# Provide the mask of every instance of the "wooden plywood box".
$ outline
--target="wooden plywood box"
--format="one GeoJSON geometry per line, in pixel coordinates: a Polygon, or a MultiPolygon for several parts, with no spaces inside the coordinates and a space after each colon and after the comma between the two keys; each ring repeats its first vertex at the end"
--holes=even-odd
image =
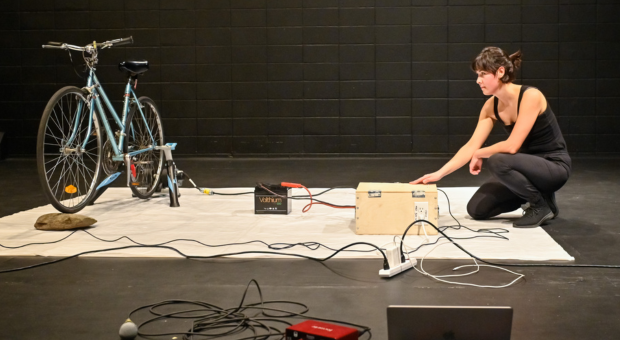
{"type": "MultiPolygon", "coordinates": [[[[438,227],[437,187],[433,184],[429,185],[413,185],[406,183],[360,183],[356,191],[356,234],[361,235],[373,234],[378,235],[402,235],[407,227],[417,219],[426,219],[438,227]],[[424,215],[427,210],[428,216],[424,215]]],[[[432,226],[425,224],[424,229],[419,222],[409,229],[408,235],[418,235],[423,234],[434,235],[438,233],[432,226]]]]}

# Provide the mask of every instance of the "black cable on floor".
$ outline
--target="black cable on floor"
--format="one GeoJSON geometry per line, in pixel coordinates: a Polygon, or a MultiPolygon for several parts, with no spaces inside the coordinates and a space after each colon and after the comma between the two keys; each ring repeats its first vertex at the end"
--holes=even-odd
{"type": "MultiPolygon", "coordinates": [[[[508,238],[504,236],[499,235],[493,236],[483,236],[477,235],[479,236],[461,237],[452,237],[453,241],[454,239],[463,240],[479,238],[498,238],[508,240],[508,238]]],[[[407,254],[411,254],[416,252],[422,248],[426,246],[435,245],[441,240],[446,238],[442,236],[438,237],[435,241],[427,243],[422,244],[419,246],[408,252],[407,253],[407,254]]],[[[455,229],[454,226],[450,226],[446,227],[441,227],[444,231],[447,229],[452,229],[457,230],[458,226],[457,225],[455,229]]],[[[473,230],[469,228],[466,228],[469,230],[476,233],[481,232],[485,229],[477,230],[473,230]]]]}
{"type": "Polygon", "coordinates": [[[135,248],[158,248],[171,250],[188,259],[205,259],[222,257],[249,254],[265,254],[287,256],[303,258],[319,262],[323,262],[329,260],[339,253],[351,247],[358,245],[365,245],[373,247],[380,252],[384,259],[383,266],[384,269],[388,269],[389,265],[385,253],[380,248],[373,244],[365,242],[354,242],[334,251],[332,254],[324,258],[316,258],[304,255],[291,253],[283,253],[268,251],[247,251],[219,254],[206,256],[188,255],[173,247],[162,245],[134,245],[111,248],[96,250],[86,251],[73,255],[59,259],[33,265],[29,266],[5,270],[1,270],[0,274],[30,269],[56,263],[73,258],[89,254],[98,253],[135,248]]]}
{"type": "Polygon", "coordinates": [[[54,241],[31,243],[30,243],[18,246],[5,246],[1,244],[0,243],[0,247],[8,249],[17,249],[32,245],[44,245],[57,243],[62,241],[66,239],[75,234],[75,233],[80,230],[75,230],[68,235],[58,240],[54,241]]]}
{"type": "MultiPolygon", "coordinates": [[[[486,238],[498,238],[508,240],[506,236],[499,235],[509,233],[508,229],[500,228],[484,228],[475,230],[465,226],[461,224],[451,212],[451,205],[448,196],[445,191],[438,188],[445,196],[447,200],[448,206],[448,210],[451,217],[457,222],[458,226],[450,226],[438,227],[444,231],[448,229],[455,230],[459,230],[463,228],[475,233],[488,233],[494,236],[482,236],[460,237],[452,237],[453,241],[455,239],[463,240],[465,239],[486,238]]],[[[437,238],[434,242],[422,244],[416,248],[408,252],[409,255],[417,251],[423,247],[437,244],[441,240],[446,238],[442,236],[437,238]]]]}
{"type": "Polygon", "coordinates": [[[231,193],[221,193],[213,191],[213,195],[225,195],[234,196],[239,195],[254,194],[254,192],[249,192],[231,193]]]}
{"type": "MultiPolygon", "coordinates": [[[[325,190],[317,194],[313,194],[313,197],[316,197],[321,195],[332,190],[337,189],[356,189],[346,186],[337,186],[325,190]]],[[[309,198],[309,195],[299,195],[295,196],[291,196],[293,197],[304,198],[309,198]]]]}
{"type": "MultiPolygon", "coordinates": [[[[176,242],[192,242],[197,243],[206,247],[210,247],[214,248],[228,246],[244,245],[254,243],[264,244],[268,249],[277,250],[291,249],[297,246],[301,246],[311,250],[316,250],[322,247],[329,250],[339,252],[339,251],[356,252],[372,252],[378,250],[385,250],[381,248],[370,250],[349,250],[351,249],[341,250],[335,249],[318,242],[310,242],[288,243],[278,242],[270,244],[263,241],[257,240],[242,242],[213,245],[204,243],[200,241],[192,239],[176,239],[156,244],[145,244],[136,241],[127,236],[123,236],[110,240],[104,239],[91,233],[86,230],[82,230],[83,232],[100,241],[110,243],[116,242],[125,239],[133,243],[137,246],[148,247],[157,247],[176,242]]],[[[68,235],[54,241],[44,242],[30,243],[18,246],[6,246],[0,243],[0,247],[8,249],[17,249],[32,245],[42,245],[58,243],[70,237],[80,230],[75,230],[68,235]]],[[[38,267],[42,265],[55,263],[63,261],[67,259],[79,256],[86,253],[82,253],[69,257],[27,267],[16,268],[15,270],[0,271],[0,273],[22,270],[38,267]]],[[[122,248],[112,248],[115,249],[124,249],[122,248]]]]}
{"type": "MultiPolygon", "coordinates": [[[[156,244],[145,244],[136,241],[127,236],[122,236],[112,240],[107,240],[99,237],[83,229],[85,233],[98,240],[111,243],[116,242],[124,238],[137,245],[149,246],[164,245],[175,242],[192,242],[197,243],[206,247],[210,247],[214,248],[228,246],[244,245],[254,243],[264,244],[268,249],[277,250],[290,249],[296,246],[301,246],[311,250],[316,250],[322,247],[323,248],[333,251],[338,250],[317,242],[308,242],[288,243],[278,242],[269,244],[261,240],[257,240],[242,242],[213,245],[207,244],[197,240],[191,239],[176,239],[156,244]]],[[[371,252],[376,250],[346,250],[350,252],[371,252]]],[[[0,247],[4,247],[1,244],[0,247]]]]}
{"type": "MultiPolygon", "coordinates": [[[[423,220],[417,220],[410,224],[405,231],[401,239],[401,256],[404,257],[403,247],[404,239],[409,229],[415,224],[419,222],[429,223],[434,228],[445,238],[447,239],[457,247],[471,257],[482,262],[490,265],[499,266],[522,267],[562,267],[593,268],[612,268],[619,269],[620,265],[601,265],[579,264],[525,264],[503,263],[496,263],[483,260],[472,254],[465,249],[444,233],[445,228],[439,228],[429,221],[423,220]]],[[[437,189],[444,193],[448,202],[448,208],[450,216],[459,224],[459,228],[463,227],[471,231],[478,232],[488,232],[503,238],[498,232],[493,231],[493,229],[481,229],[476,231],[461,225],[459,221],[451,214],[449,198],[443,190],[437,189]]],[[[508,230],[499,228],[499,230],[508,232],[508,230]]],[[[416,250],[420,248],[419,246],[416,250]]],[[[432,244],[438,243],[436,242],[432,244]]]]}
{"type": "MultiPolygon", "coordinates": [[[[366,252],[375,250],[345,250],[353,245],[368,245],[379,251],[384,256],[384,270],[387,265],[387,259],[383,249],[373,244],[364,242],[358,242],[347,245],[339,249],[334,249],[317,242],[287,243],[278,243],[268,244],[259,240],[218,245],[209,245],[193,239],[177,239],[157,244],[143,244],[135,241],[127,236],[122,236],[114,240],[106,240],[98,237],[84,230],[89,235],[101,241],[108,242],[115,242],[124,238],[137,245],[88,251],[51,261],[34,265],[0,271],[0,274],[34,268],[59,262],[83,255],[94,253],[134,248],[162,248],[172,250],[186,258],[213,258],[255,253],[262,254],[272,254],[305,258],[321,262],[332,258],[341,251],[366,252]],[[335,252],[331,255],[322,259],[313,258],[305,255],[260,251],[249,251],[208,256],[189,256],[172,247],[164,245],[178,241],[186,241],[195,242],[208,247],[216,247],[257,243],[261,243],[274,250],[290,249],[299,245],[311,250],[315,250],[322,246],[335,252]]],[[[471,257],[487,264],[499,266],[526,267],[568,267],[591,268],[620,268],[620,265],[592,265],[570,264],[499,264],[483,260],[470,253],[453,240],[458,239],[469,239],[485,237],[508,239],[500,233],[508,233],[508,229],[496,228],[474,230],[460,224],[451,212],[449,198],[443,190],[437,189],[444,193],[448,202],[449,215],[457,222],[459,226],[448,226],[439,228],[429,221],[423,220],[416,220],[407,227],[401,239],[401,254],[404,258],[403,244],[406,234],[413,225],[419,222],[428,223],[439,232],[442,236],[432,243],[424,244],[407,253],[410,254],[425,246],[435,244],[442,238],[448,239],[452,243],[471,257]],[[478,233],[489,233],[496,236],[477,236],[457,238],[447,236],[444,231],[448,229],[458,230],[462,228],[478,233]]],[[[31,245],[38,245],[58,243],[75,234],[77,230],[58,240],[46,242],[31,243],[13,247],[0,244],[0,247],[8,249],[16,249],[31,245]]],[[[322,194],[334,188],[330,188],[319,194],[322,194]]]]}
{"type": "MultiPolygon", "coordinates": [[[[345,249],[335,249],[317,242],[284,243],[280,242],[269,244],[263,241],[258,240],[243,242],[222,244],[218,245],[211,245],[192,239],[177,239],[155,244],[145,244],[136,241],[127,236],[122,236],[112,240],[107,240],[99,237],[85,230],[82,230],[95,239],[105,242],[112,243],[120,240],[125,239],[133,243],[137,246],[148,247],[160,247],[175,242],[193,242],[208,247],[217,247],[243,245],[254,243],[260,243],[273,250],[278,250],[291,249],[297,246],[301,246],[311,250],[316,250],[322,247],[337,253],[345,249]]],[[[11,249],[15,249],[31,245],[53,244],[62,241],[75,234],[77,230],[72,232],[68,235],[58,240],[54,241],[38,243],[32,243],[14,247],[5,246],[0,243],[0,247],[11,249]]],[[[56,263],[74,257],[86,254],[91,252],[87,252],[69,257],[48,262],[42,264],[19,268],[16,268],[15,271],[28,269],[38,267],[42,265],[56,263]]],[[[459,221],[450,213],[450,214],[460,226],[450,226],[442,227],[444,230],[450,228],[456,229],[465,228],[473,232],[483,232],[491,229],[481,229],[476,231],[461,225],[459,221]]],[[[442,237],[432,243],[423,244],[409,253],[412,253],[425,246],[436,244],[442,237]]],[[[345,250],[351,252],[371,252],[376,250],[345,250]]],[[[464,238],[452,238],[455,239],[468,239],[482,237],[486,236],[475,236],[464,238]]],[[[491,231],[493,233],[497,235],[496,237],[507,239],[507,238],[491,231]]],[[[330,188],[318,194],[320,195],[335,188],[330,188]]],[[[383,249],[373,245],[377,250],[382,251],[383,249]]],[[[14,270],[0,271],[0,273],[9,272],[14,270]]],[[[114,250],[119,250],[124,248],[111,248],[114,250]]],[[[170,247],[164,247],[167,248],[176,250],[176,248],[170,247]]],[[[186,255],[179,252],[183,256],[187,257],[186,255]]],[[[502,231],[508,232],[506,229],[502,231]]],[[[442,191],[447,197],[446,193],[442,191]]],[[[102,252],[108,250],[101,250],[102,252]]]]}
{"type": "Polygon", "coordinates": [[[473,258],[486,264],[497,266],[524,267],[562,267],[593,268],[612,268],[619,269],[620,265],[602,265],[580,264],[524,264],[502,263],[496,263],[484,260],[474,255],[465,249],[451,238],[444,233],[441,229],[437,227],[432,223],[426,220],[416,220],[409,225],[403,234],[402,238],[401,247],[401,254],[404,254],[403,249],[403,245],[405,236],[410,228],[415,224],[421,222],[430,224],[434,228],[453,244],[468,255],[473,258]]]}
{"type": "MultiPolygon", "coordinates": [[[[312,202],[308,205],[311,206],[315,200],[318,203],[337,208],[355,208],[355,206],[353,205],[339,205],[333,204],[315,199],[313,196],[307,195],[301,195],[304,197],[292,196],[290,197],[276,193],[263,185],[262,183],[259,183],[259,187],[260,186],[265,190],[276,196],[280,197],[281,198],[286,199],[290,198],[298,200],[309,200],[312,202]]],[[[321,193],[322,194],[334,188],[331,188],[321,193]]],[[[308,191],[306,192],[310,193],[309,188],[308,190],[305,186],[304,188],[308,191]]],[[[305,208],[301,211],[305,212],[305,208]]]]}
{"type": "MultiPolygon", "coordinates": [[[[214,191],[211,191],[213,195],[228,195],[232,196],[239,195],[253,194],[255,192],[249,192],[229,193],[218,193],[214,191]]],[[[197,186],[196,185],[191,178],[187,173],[188,172],[183,172],[183,175],[187,177],[191,184],[198,190],[202,193],[203,193],[203,189],[197,186]]]]}
{"type": "Polygon", "coordinates": [[[215,339],[220,337],[237,335],[242,337],[244,333],[250,333],[254,335],[237,338],[237,340],[248,339],[267,339],[278,336],[284,340],[285,330],[272,324],[283,324],[291,327],[293,323],[285,319],[298,318],[329,322],[357,328],[359,337],[368,332],[368,339],[373,338],[369,327],[339,320],[314,317],[307,315],[309,308],[303,303],[291,301],[274,301],[264,300],[261,289],[257,281],[252,279],[246,287],[240,302],[237,307],[223,308],[203,301],[177,300],[169,300],[139,307],[128,313],[128,320],[137,312],[148,309],[149,313],[152,317],[138,324],[138,335],[145,337],[175,336],[182,335],[184,339],[191,340],[195,337],[215,339]],[[166,323],[172,319],[192,319],[192,326],[189,330],[163,333],[150,333],[139,330],[149,324],[158,323],[166,323]],[[256,286],[261,302],[253,303],[244,303],[249,289],[252,284],[256,286]],[[267,307],[275,304],[288,306],[299,309],[299,311],[267,307]],[[184,306],[186,308],[169,311],[178,306],[184,306]]]}
{"type": "MultiPolygon", "coordinates": [[[[338,205],[326,202],[319,200],[313,198],[319,196],[325,193],[338,188],[350,188],[347,186],[336,186],[338,187],[333,187],[325,190],[313,196],[312,200],[321,203],[329,205],[336,207],[351,207],[353,206],[338,205]]],[[[211,190],[212,195],[221,195],[234,196],[239,195],[254,194],[254,192],[249,192],[227,193],[222,193],[211,190]]],[[[299,200],[310,199],[309,195],[299,195],[295,196],[287,197],[288,198],[299,200]]],[[[196,186],[189,175],[185,171],[183,176],[187,176],[190,181],[195,188],[201,192],[203,192],[202,188],[196,186]]]]}

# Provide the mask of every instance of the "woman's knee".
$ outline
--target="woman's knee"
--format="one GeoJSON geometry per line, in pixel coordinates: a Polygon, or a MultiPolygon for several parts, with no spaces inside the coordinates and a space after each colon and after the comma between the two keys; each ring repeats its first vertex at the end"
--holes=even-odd
{"type": "Polygon", "coordinates": [[[487,212],[485,211],[481,211],[479,203],[474,201],[475,200],[470,200],[467,205],[467,211],[468,213],[473,219],[478,220],[484,220],[488,218],[489,217],[487,212]]]}

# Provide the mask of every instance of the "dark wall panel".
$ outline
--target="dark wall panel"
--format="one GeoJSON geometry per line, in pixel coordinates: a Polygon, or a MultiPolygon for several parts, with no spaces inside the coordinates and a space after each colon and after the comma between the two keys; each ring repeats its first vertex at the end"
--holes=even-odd
{"type": "MultiPolygon", "coordinates": [[[[40,49],[40,45],[50,40],[81,44],[133,35],[135,45],[101,51],[98,74],[114,104],[119,108],[125,75],[117,71],[117,62],[128,59],[148,59],[152,69],[139,81],[138,94],[152,97],[161,108],[167,141],[179,142],[178,155],[243,155],[396,154],[405,155],[454,153],[470,137],[484,101],[468,63],[487,45],[499,46],[511,53],[521,48],[525,58],[516,82],[540,87],[556,114],[572,153],[620,153],[618,112],[620,69],[620,5],[613,1],[455,0],[104,0],[77,1],[6,0],[0,13],[0,130],[6,131],[11,155],[34,155],[38,121],[49,97],[63,85],[83,86],[84,80],[75,75],[66,52],[40,49]]],[[[506,137],[501,129],[494,128],[489,143],[506,137]]],[[[74,63],[80,63],[81,57],[74,52],[74,63]]]]}

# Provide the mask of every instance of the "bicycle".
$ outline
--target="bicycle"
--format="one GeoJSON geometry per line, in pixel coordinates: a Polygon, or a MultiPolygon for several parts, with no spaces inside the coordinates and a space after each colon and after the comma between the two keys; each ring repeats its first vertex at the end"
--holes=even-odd
{"type": "Polygon", "coordinates": [[[96,75],[99,50],[134,43],[131,37],[80,46],[56,42],[50,42],[42,47],[66,50],[71,58],[71,51],[80,51],[88,69],[88,77],[85,87],[66,86],[57,91],[51,98],[45,107],[38,131],[37,146],[37,164],[40,181],[46,195],[56,209],[64,213],[76,213],[96,199],[108,185],[120,175],[119,166],[124,163],[127,173],[127,181],[134,195],[143,199],[149,198],[155,191],[162,175],[164,151],[168,155],[175,145],[165,146],[161,118],[154,101],[147,97],[136,97],[137,78],[148,70],[148,61],[124,61],[119,64],[119,69],[128,73],[128,79],[125,87],[122,114],[119,118],[96,75]],[[102,99],[118,129],[114,133],[102,104],[102,99]],[[102,171],[108,176],[100,182],[102,171]],[[103,124],[104,132],[100,131],[103,124]]]}

